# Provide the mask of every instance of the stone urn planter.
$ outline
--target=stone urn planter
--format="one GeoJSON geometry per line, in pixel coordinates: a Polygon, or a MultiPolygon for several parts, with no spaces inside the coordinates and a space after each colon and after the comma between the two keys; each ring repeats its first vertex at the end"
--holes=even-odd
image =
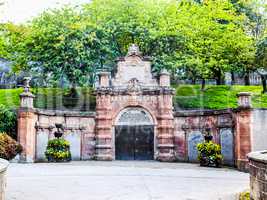
{"type": "Polygon", "coordinates": [[[249,163],[250,181],[250,199],[253,200],[266,200],[267,198],[267,150],[265,151],[252,152],[248,154],[249,163]]]}
{"type": "Polygon", "coordinates": [[[0,160],[0,200],[5,200],[5,196],[6,182],[6,171],[9,164],[9,162],[5,160],[1,159],[0,160]]]}

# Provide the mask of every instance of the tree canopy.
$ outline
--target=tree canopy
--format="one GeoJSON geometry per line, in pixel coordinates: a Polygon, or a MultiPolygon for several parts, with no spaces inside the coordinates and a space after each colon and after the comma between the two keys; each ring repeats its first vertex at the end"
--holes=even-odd
{"type": "Polygon", "coordinates": [[[199,78],[203,79],[210,78],[215,78],[218,84],[222,82],[224,71],[239,71],[250,70],[254,68],[255,53],[256,49],[255,40],[251,34],[247,31],[245,26],[248,16],[241,12],[235,4],[228,0],[182,1],[172,0],[95,0],[78,8],[66,7],[45,12],[26,25],[18,26],[11,24],[2,25],[0,40],[0,56],[7,57],[13,61],[16,70],[32,70],[38,68],[45,75],[56,80],[67,79],[73,86],[93,84],[97,71],[105,69],[112,71],[115,65],[115,57],[124,56],[130,44],[135,43],[139,45],[143,54],[151,56],[153,61],[153,70],[158,73],[163,67],[172,71],[174,76],[181,72],[192,79],[199,78]]]}

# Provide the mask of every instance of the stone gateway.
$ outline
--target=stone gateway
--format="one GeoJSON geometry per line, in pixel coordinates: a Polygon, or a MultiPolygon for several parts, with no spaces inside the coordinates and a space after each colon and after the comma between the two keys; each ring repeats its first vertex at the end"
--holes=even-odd
{"type": "Polygon", "coordinates": [[[226,160],[225,164],[234,165],[244,170],[247,165],[246,155],[251,149],[251,114],[250,97],[249,93],[243,93],[238,96],[239,102],[239,109],[186,111],[184,110],[174,111],[173,102],[174,89],[170,86],[170,75],[166,70],[162,70],[157,79],[152,73],[150,57],[142,56],[137,45],[131,45],[126,57],[118,58],[116,73],[112,78],[109,72],[99,72],[99,81],[95,89],[96,101],[96,110],[92,112],[81,112],[37,109],[32,105],[34,97],[29,91],[29,80],[26,81],[24,91],[21,95],[21,104],[18,114],[18,130],[19,140],[24,149],[20,160],[25,162],[45,161],[44,153],[48,141],[54,137],[56,122],[64,125],[64,136],[71,144],[71,152],[74,160],[147,160],[195,162],[197,157],[196,144],[203,140],[203,128],[208,127],[212,130],[214,141],[222,145],[226,160]]]}

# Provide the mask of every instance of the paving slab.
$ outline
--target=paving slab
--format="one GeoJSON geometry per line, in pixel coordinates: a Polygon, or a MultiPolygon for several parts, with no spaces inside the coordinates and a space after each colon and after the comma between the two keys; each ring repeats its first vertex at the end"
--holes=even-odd
{"type": "Polygon", "coordinates": [[[200,167],[196,164],[176,163],[164,163],[153,161],[115,161],[111,162],[91,161],[86,162],[78,162],[50,164],[46,163],[30,164],[11,164],[8,171],[7,200],[232,200],[236,199],[238,193],[249,187],[249,175],[234,169],[222,168],[218,169],[214,168],[206,168],[200,167]]]}

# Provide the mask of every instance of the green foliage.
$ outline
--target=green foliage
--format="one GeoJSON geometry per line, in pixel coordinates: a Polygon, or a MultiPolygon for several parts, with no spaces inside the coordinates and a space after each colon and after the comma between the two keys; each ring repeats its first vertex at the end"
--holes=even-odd
{"type": "MultiPolygon", "coordinates": [[[[254,108],[267,108],[267,94],[262,94],[261,86],[241,86],[237,85],[231,86],[207,86],[206,90],[201,91],[199,85],[181,85],[177,86],[173,86],[176,90],[176,94],[173,100],[176,108],[185,109],[199,109],[203,108],[208,109],[214,109],[237,108],[237,99],[236,95],[240,92],[248,92],[252,93],[252,104],[254,108]]],[[[33,89],[32,91],[37,97],[35,101],[35,106],[39,108],[56,109],[60,109],[64,108],[63,101],[63,97],[68,91],[67,89],[53,88],[39,88],[37,89],[33,89]]],[[[13,109],[18,108],[19,104],[19,94],[23,91],[20,89],[0,89],[0,104],[2,104],[9,109],[13,109]]],[[[95,97],[89,89],[77,88],[79,94],[81,99],[79,102],[83,104],[82,102],[86,103],[86,110],[94,110],[96,101],[95,97]]]]}
{"type": "Polygon", "coordinates": [[[216,144],[211,141],[206,141],[202,143],[200,143],[197,145],[198,153],[198,160],[199,160],[201,165],[206,166],[215,166],[217,167],[221,165],[223,157],[221,153],[221,149],[220,145],[216,144]]]}
{"type": "Polygon", "coordinates": [[[16,138],[17,134],[17,115],[15,111],[13,110],[8,109],[6,106],[0,104],[0,133],[4,133],[3,132],[8,134],[14,138],[16,138]]]}
{"type": "Polygon", "coordinates": [[[153,70],[157,72],[164,68],[172,70],[174,77],[180,70],[190,78],[214,78],[221,80],[225,71],[241,71],[245,68],[253,68],[252,64],[254,60],[255,49],[252,37],[246,34],[243,26],[245,19],[228,0],[213,1],[207,0],[201,3],[185,0],[180,1],[172,0],[168,1],[162,0],[95,0],[79,9],[68,7],[47,11],[42,14],[26,26],[9,25],[1,32],[11,38],[3,41],[4,49],[10,49],[9,54],[18,70],[27,69],[32,70],[39,66],[44,76],[52,77],[56,80],[67,78],[73,86],[93,84],[97,71],[105,69],[112,71],[115,65],[114,59],[118,56],[124,56],[130,43],[137,43],[140,47],[142,52],[146,55],[152,56],[153,64],[153,70]]]}
{"type": "Polygon", "coordinates": [[[94,111],[95,109],[96,103],[96,99],[94,95],[93,96],[93,92],[92,88],[76,88],[75,93],[75,95],[71,94],[69,89],[51,88],[37,88],[32,90],[33,93],[36,97],[34,104],[36,108],[51,109],[55,109],[62,110],[67,109],[71,110],[88,111],[94,111]]]}
{"type": "Polygon", "coordinates": [[[0,158],[2,158],[8,160],[12,160],[17,154],[21,153],[22,149],[21,145],[19,144],[7,134],[5,133],[0,133],[0,158]]]}
{"type": "Polygon", "coordinates": [[[209,109],[214,109],[237,108],[237,99],[236,95],[240,92],[250,92],[252,95],[252,106],[255,108],[267,108],[267,94],[262,94],[262,90],[260,86],[238,86],[240,85],[228,86],[223,85],[221,86],[214,86],[210,85],[205,89],[207,90],[201,91],[199,85],[178,85],[180,86],[175,86],[176,90],[176,94],[174,98],[174,104],[177,109],[202,109],[200,108],[209,109]]]}
{"type": "Polygon", "coordinates": [[[248,191],[244,191],[246,192],[242,192],[240,195],[239,200],[250,200],[250,192],[248,191]]]}
{"type": "Polygon", "coordinates": [[[267,67],[267,36],[265,37],[257,43],[257,47],[256,58],[257,63],[259,66],[260,67],[265,69],[266,71],[267,67]]]}
{"type": "Polygon", "coordinates": [[[48,142],[47,149],[45,153],[46,157],[47,158],[49,162],[63,162],[70,161],[71,159],[70,147],[70,143],[67,141],[63,139],[59,138],[60,139],[55,139],[51,140],[48,142]]]}

